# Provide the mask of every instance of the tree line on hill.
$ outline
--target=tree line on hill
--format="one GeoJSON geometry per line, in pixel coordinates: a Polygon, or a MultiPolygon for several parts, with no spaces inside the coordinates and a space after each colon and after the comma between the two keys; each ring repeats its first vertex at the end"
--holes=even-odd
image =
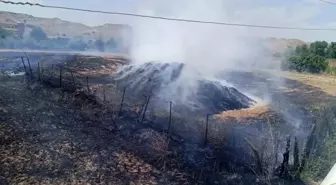
{"type": "Polygon", "coordinates": [[[286,52],[286,59],[282,63],[282,68],[285,70],[295,70],[299,72],[306,72],[317,73],[329,71],[336,71],[336,68],[328,66],[328,59],[336,59],[336,42],[329,43],[325,41],[317,41],[309,44],[300,45],[295,48],[291,48],[290,50],[286,52]]]}
{"type": "Polygon", "coordinates": [[[77,50],[75,51],[97,50],[103,52],[105,51],[118,52],[119,45],[118,41],[114,38],[109,38],[111,39],[105,41],[102,39],[93,39],[89,40],[82,37],[72,37],[74,38],[67,37],[64,34],[61,36],[50,38],[49,39],[46,33],[42,28],[38,27],[34,27],[27,35],[23,36],[19,36],[16,34],[0,27],[0,49],[39,49],[62,50],[77,50]]]}

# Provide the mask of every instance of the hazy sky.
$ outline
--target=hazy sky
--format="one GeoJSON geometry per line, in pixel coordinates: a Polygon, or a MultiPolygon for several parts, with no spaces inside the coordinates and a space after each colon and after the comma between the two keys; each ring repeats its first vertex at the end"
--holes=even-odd
{"type": "MultiPolygon", "coordinates": [[[[49,5],[55,5],[109,11],[114,11],[136,13],[194,19],[204,18],[204,20],[215,21],[222,21],[234,23],[256,24],[278,26],[312,27],[325,28],[336,28],[336,5],[327,4],[317,0],[202,0],[196,0],[194,1],[188,0],[96,0],[30,0],[30,2],[37,2],[49,5]],[[206,16],[214,7],[218,10],[217,6],[221,6],[221,15],[211,16],[206,16]],[[177,8],[187,8],[187,13],[183,16],[172,13],[177,8]],[[199,8],[195,9],[188,9],[188,3],[201,2],[199,8]]],[[[61,10],[47,9],[36,7],[8,5],[0,4],[0,10],[10,11],[30,14],[39,17],[57,17],[64,20],[79,22],[89,25],[98,25],[108,23],[121,23],[132,24],[143,18],[132,18],[123,16],[109,15],[61,10]]],[[[251,33],[260,36],[288,37],[309,40],[336,40],[336,31],[301,31],[269,30],[251,28],[251,33]]]]}

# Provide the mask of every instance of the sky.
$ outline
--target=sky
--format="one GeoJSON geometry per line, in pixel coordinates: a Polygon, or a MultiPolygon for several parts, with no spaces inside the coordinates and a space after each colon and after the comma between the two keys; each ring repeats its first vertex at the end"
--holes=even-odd
{"type": "MultiPolygon", "coordinates": [[[[128,0],[47,0],[27,0],[30,2],[36,2],[48,5],[53,5],[108,11],[113,11],[172,17],[191,19],[201,19],[207,21],[219,21],[233,23],[254,24],[261,25],[299,27],[330,28],[336,28],[336,5],[324,3],[318,0],[193,0],[128,0]],[[186,8],[186,13],[182,13],[176,14],[176,9],[182,10],[186,8]],[[212,13],[213,9],[216,9],[216,14],[212,13]],[[192,3],[194,8],[189,8],[192,3]]],[[[110,15],[94,13],[78,12],[64,10],[48,9],[37,7],[8,5],[0,4],[0,10],[7,11],[30,14],[34,16],[52,18],[57,17],[64,20],[83,23],[91,26],[100,25],[108,23],[116,23],[133,25],[143,21],[143,18],[136,18],[124,16],[110,15]]],[[[319,40],[323,40],[332,41],[336,40],[336,31],[303,31],[277,30],[253,28],[245,28],[250,29],[249,34],[254,36],[275,37],[296,38],[308,41],[319,40]]],[[[329,0],[336,2],[336,0],[329,0]]],[[[17,2],[18,0],[12,0],[17,2]]]]}

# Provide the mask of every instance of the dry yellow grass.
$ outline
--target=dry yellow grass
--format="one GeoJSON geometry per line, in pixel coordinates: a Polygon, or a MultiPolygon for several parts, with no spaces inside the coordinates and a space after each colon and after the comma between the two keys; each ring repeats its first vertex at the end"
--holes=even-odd
{"type": "Polygon", "coordinates": [[[107,65],[103,65],[99,68],[95,69],[84,68],[79,71],[77,71],[77,73],[82,75],[89,76],[93,76],[106,75],[110,74],[116,70],[116,66],[113,64],[105,64],[107,65]]]}
{"type": "Polygon", "coordinates": [[[332,59],[328,61],[329,66],[334,67],[336,67],[336,60],[334,59],[332,59]]]}
{"type": "Polygon", "coordinates": [[[290,72],[286,72],[285,75],[287,78],[301,82],[305,84],[319,88],[327,94],[334,96],[336,96],[336,76],[332,75],[322,74],[312,74],[304,73],[290,72]]]}
{"type": "Polygon", "coordinates": [[[250,118],[255,118],[255,117],[259,118],[264,116],[269,110],[269,106],[265,104],[258,104],[254,106],[251,106],[253,107],[237,110],[235,110],[225,111],[215,116],[216,118],[221,119],[233,119],[241,121],[242,120],[250,118]]]}

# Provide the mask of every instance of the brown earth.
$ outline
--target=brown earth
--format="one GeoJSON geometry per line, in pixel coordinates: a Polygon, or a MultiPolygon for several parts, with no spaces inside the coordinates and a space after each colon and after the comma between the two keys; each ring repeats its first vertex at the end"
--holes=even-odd
{"type": "Polygon", "coordinates": [[[329,66],[334,67],[336,67],[336,59],[330,59],[328,60],[329,66]]]}
{"type": "Polygon", "coordinates": [[[15,27],[16,24],[26,22],[27,25],[39,26],[46,32],[48,36],[59,36],[63,34],[70,37],[79,36],[89,36],[93,38],[97,38],[101,37],[104,39],[109,39],[113,37],[118,39],[125,31],[129,33],[131,31],[131,27],[127,25],[117,24],[107,24],[100,26],[92,27],[79,23],[67,21],[62,20],[58,18],[44,18],[36,17],[26,14],[17,13],[2,11],[0,11],[0,27],[15,27]]]}
{"type": "Polygon", "coordinates": [[[297,46],[305,44],[307,44],[303,41],[298,39],[294,39],[276,38],[267,38],[263,40],[263,42],[266,48],[269,48],[272,52],[276,53],[277,52],[282,53],[288,49],[290,48],[294,48],[297,46]]]}
{"type": "MultiPolygon", "coordinates": [[[[123,35],[131,35],[132,29],[129,25],[113,24],[108,24],[97,26],[92,27],[79,23],[67,21],[62,20],[58,18],[43,18],[35,17],[30,15],[10,12],[0,11],[0,27],[7,26],[14,26],[18,23],[26,21],[28,25],[40,26],[45,30],[48,36],[56,36],[60,35],[65,34],[72,37],[77,36],[88,36],[94,38],[98,38],[102,37],[104,39],[117,38],[123,35]]],[[[296,39],[274,38],[266,38],[261,40],[261,45],[265,45],[265,47],[270,49],[273,53],[279,52],[283,52],[289,48],[294,48],[299,45],[305,44],[305,42],[301,40],[296,39]]]]}

